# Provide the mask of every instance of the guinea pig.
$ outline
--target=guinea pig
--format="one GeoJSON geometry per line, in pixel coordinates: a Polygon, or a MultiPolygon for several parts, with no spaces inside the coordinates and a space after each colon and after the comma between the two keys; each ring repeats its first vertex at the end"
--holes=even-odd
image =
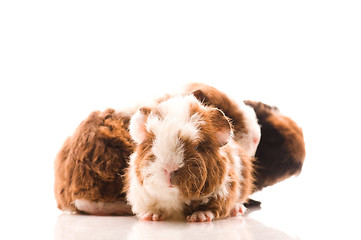
{"type": "Polygon", "coordinates": [[[200,222],[223,218],[233,215],[242,210],[242,204],[253,191],[252,158],[245,152],[241,145],[233,139],[233,127],[229,119],[220,109],[202,104],[194,95],[188,94],[168,98],[153,107],[142,107],[132,116],[129,127],[130,133],[137,146],[130,158],[130,162],[125,175],[125,186],[126,198],[133,211],[140,219],[156,221],[171,218],[185,217],[190,222],[200,222]]]}
{"type": "Polygon", "coordinates": [[[241,144],[243,148],[249,156],[254,156],[259,143],[261,138],[261,132],[255,112],[253,108],[247,105],[242,101],[237,102],[229,97],[224,93],[213,87],[202,83],[194,83],[188,84],[185,88],[185,93],[191,93],[203,104],[207,106],[212,106],[221,110],[231,121],[233,127],[234,135],[234,140],[241,144]]]}
{"type": "Polygon", "coordinates": [[[128,164],[129,155],[133,152],[134,144],[127,129],[129,125],[130,115],[123,113],[117,112],[112,109],[108,109],[103,112],[96,111],[90,114],[89,117],[82,122],[71,137],[68,137],[57,156],[55,162],[55,183],[54,187],[57,204],[59,209],[72,212],[80,212],[97,215],[107,215],[116,214],[123,215],[132,214],[130,207],[126,203],[125,195],[122,191],[124,183],[122,176],[128,164]]]}
{"type": "Polygon", "coordinates": [[[242,210],[242,206],[258,206],[260,202],[246,199],[248,195],[289,177],[300,173],[305,156],[305,147],[302,131],[294,121],[280,113],[278,109],[259,102],[247,101],[238,102],[231,99],[221,91],[204,84],[195,83],[188,85],[182,96],[168,95],[152,103],[152,107],[145,107],[131,113],[119,112],[109,109],[103,112],[97,111],[90,114],[88,118],[81,123],[73,135],[66,140],[55,160],[55,195],[59,210],[99,215],[129,215],[135,213],[143,220],[159,220],[172,217],[186,216],[189,221],[206,221],[235,215],[242,210]]]}
{"type": "MultiPolygon", "coordinates": [[[[305,156],[305,145],[302,130],[292,119],[280,113],[277,107],[272,107],[261,102],[247,101],[237,102],[231,99],[224,93],[213,87],[199,83],[191,83],[186,88],[186,92],[193,93],[203,104],[221,109],[231,120],[234,128],[235,135],[234,139],[241,144],[249,156],[255,156],[254,167],[255,186],[254,191],[258,191],[265,187],[276,183],[294,175],[298,175],[301,171],[305,156]]],[[[248,207],[259,206],[260,202],[249,199],[245,205],[248,207]]]]}
{"type": "Polygon", "coordinates": [[[276,184],[276,183],[292,176],[300,174],[306,154],[302,129],[291,119],[281,113],[277,107],[273,107],[260,102],[249,101],[245,101],[246,104],[250,106],[255,110],[258,120],[258,122],[261,126],[261,134],[262,136],[255,155],[256,159],[254,163],[255,167],[255,191],[258,191],[265,187],[276,184]]]}

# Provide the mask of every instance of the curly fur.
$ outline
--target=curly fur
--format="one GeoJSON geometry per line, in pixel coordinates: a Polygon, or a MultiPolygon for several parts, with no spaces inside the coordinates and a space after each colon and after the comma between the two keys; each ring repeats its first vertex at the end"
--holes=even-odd
{"type": "Polygon", "coordinates": [[[215,88],[202,84],[191,84],[186,87],[185,95],[193,94],[198,101],[188,97],[187,107],[183,108],[184,99],[176,103],[173,95],[168,95],[158,100],[156,106],[142,108],[136,113],[131,115],[109,109],[102,112],[97,111],[92,113],[81,123],[72,136],[68,137],[55,159],[55,195],[59,209],[99,215],[120,214],[138,214],[143,220],[161,220],[173,214],[186,215],[189,221],[205,221],[229,216],[238,211],[239,203],[246,203],[249,195],[256,191],[296,174],[300,173],[305,156],[305,148],[302,131],[291,119],[281,114],[278,109],[259,102],[248,101],[236,102],[215,88]],[[144,171],[161,157],[172,160],[159,169],[153,168],[148,171],[144,171]],[[160,173],[153,188],[149,188],[149,174],[160,173]],[[150,194],[133,194],[132,186],[142,190],[146,189],[150,194]],[[127,198],[130,203],[135,202],[130,198],[139,199],[141,207],[127,205],[127,198]],[[155,199],[153,206],[154,214],[146,208],[151,198],[155,199]],[[173,116],[181,122],[170,120],[169,116],[173,116]],[[172,106],[164,107],[173,100],[172,106]],[[168,209],[164,210],[164,205],[169,205],[168,209]]]}
{"type": "MultiPolygon", "coordinates": [[[[55,195],[59,209],[72,211],[81,210],[76,208],[75,203],[77,199],[85,199],[92,202],[117,202],[121,201],[125,202],[125,195],[122,191],[124,183],[122,177],[124,170],[128,164],[127,160],[134,148],[134,144],[127,129],[129,124],[130,117],[116,112],[111,109],[101,112],[97,111],[90,114],[88,118],[82,122],[73,135],[66,140],[55,161],[55,195]]],[[[97,211],[91,212],[85,211],[89,213],[101,213],[97,211]]],[[[110,214],[113,212],[107,212],[103,214],[110,214]]]]}

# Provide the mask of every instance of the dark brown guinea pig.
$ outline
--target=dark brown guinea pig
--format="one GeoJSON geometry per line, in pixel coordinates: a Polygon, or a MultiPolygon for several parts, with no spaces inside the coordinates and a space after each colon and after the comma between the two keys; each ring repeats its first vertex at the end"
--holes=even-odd
{"type": "Polygon", "coordinates": [[[55,195],[59,209],[72,212],[78,211],[96,215],[125,214],[132,214],[130,207],[126,204],[125,195],[122,191],[123,187],[123,181],[122,176],[128,164],[129,155],[133,152],[134,144],[127,129],[129,124],[130,116],[109,109],[103,112],[96,111],[90,114],[88,118],[81,123],[73,135],[66,140],[55,160],[55,195]]]}
{"type": "Polygon", "coordinates": [[[125,179],[127,199],[133,211],[140,219],[156,221],[168,218],[186,217],[188,221],[194,222],[199,221],[209,221],[230,216],[236,215],[243,203],[253,191],[252,164],[252,158],[245,153],[240,144],[233,140],[233,130],[229,120],[222,111],[216,108],[204,105],[191,94],[171,97],[152,107],[142,107],[132,117],[129,129],[132,137],[137,144],[135,151],[131,156],[125,179]]]}
{"type": "Polygon", "coordinates": [[[260,190],[265,187],[269,186],[292,176],[293,175],[298,175],[301,171],[305,156],[305,146],[302,129],[291,119],[281,114],[278,108],[269,106],[261,102],[245,101],[245,103],[253,108],[256,113],[258,120],[258,122],[261,126],[261,139],[256,152],[255,171],[255,191],[260,190]]]}

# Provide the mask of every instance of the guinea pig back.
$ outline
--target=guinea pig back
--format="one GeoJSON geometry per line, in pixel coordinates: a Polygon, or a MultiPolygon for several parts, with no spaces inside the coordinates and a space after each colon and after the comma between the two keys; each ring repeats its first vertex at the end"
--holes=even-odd
{"type": "Polygon", "coordinates": [[[90,114],[88,118],[81,123],[72,136],[67,139],[57,156],[55,162],[55,195],[59,209],[70,211],[81,211],[86,213],[99,215],[120,214],[131,214],[130,208],[126,204],[125,199],[125,195],[122,191],[123,187],[123,181],[122,176],[128,164],[127,162],[129,155],[133,152],[134,144],[127,129],[129,124],[130,117],[125,114],[109,109],[103,112],[96,111],[90,114]]]}
{"type": "Polygon", "coordinates": [[[254,108],[260,125],[261,125],[261,134],[262,136],[256,152],[256,159],[254,163],[255,167],[255,190],[260,190],[265,187],[275,184],[278,182],[290,177],[290,176],[297,175],[301,172],[306,152],[302,129],[290,118],[281,114],[278,108],[270,106],[260,102],[249,101],[245,101],[246,104],[254,108]]]}

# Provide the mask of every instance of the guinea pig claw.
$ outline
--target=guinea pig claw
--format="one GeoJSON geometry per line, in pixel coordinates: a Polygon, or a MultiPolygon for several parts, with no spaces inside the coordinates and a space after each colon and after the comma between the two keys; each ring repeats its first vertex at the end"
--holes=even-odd
{"type": "Polygon", "coordinates": [[[140,216],[140,220],[145,221],[163,221],[165,219],[163,215],[158,213],[146,213],[140,216]]]}
{"type": "Polygon", "coordinates": [[[213,220],[214,218],[214,216],[212,212],[210,211],[197,211],[199,212],[195,212],[191,215],[187,216],[187,221],[190,222],[209,222],[213,220]]]}
{"type": "Polygon", "coordinates": [[[230,214],[230,216],[233,217],[237,216],[239,214],[244,215],[244,213],[246,209],[243,204],[239,203],[238,203],[231,209],[230,214]]]}

